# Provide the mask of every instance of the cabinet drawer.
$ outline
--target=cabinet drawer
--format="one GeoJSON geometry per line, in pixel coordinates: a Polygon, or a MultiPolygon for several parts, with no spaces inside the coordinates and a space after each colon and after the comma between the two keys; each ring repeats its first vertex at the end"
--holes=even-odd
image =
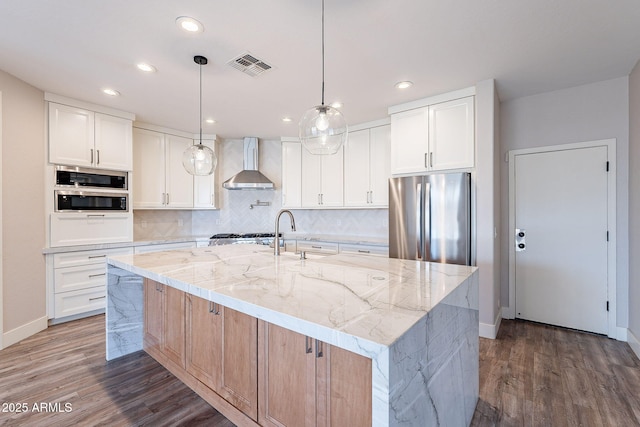
{"type": "Polygon", "coordinates": [[[106,286],[106,266],[103,264],[91,264],[84,266],[79,266],[62,268],[58,268],[54,270],[55,281],[54,292],[59,293],[97,287],[106,286]]]}
{"type": "Polygon", "coordinates": [[[54,268],[69,267],[92,264],[104,264],[106,257],[113,256],[133,254],[133,248],[129,247],[124,248],[118,248],[72,252],[53,254],[54,264],[54,268]]]}
{"type": "Polygon", "coordinates": [[[64,214],[56,213],[51,215],[50,220],[51,247],[68,246],[90,244],[131,242],[133,239],[133,217],[131,213],[123,214],[110,213],[106,214],[86,214],[76,213],[64,214]]]}
{"type": "Polygon", "coordinates": [[[314,241],[297,241],[297,251],[302,252],[330,254],[338,254],[338,244],[334,243],[314,241]]]}
{"type": "Polygon", "coordinates": [[[55,294],[55,318],[60,318],[92,311],[105,308],[106,294],[106,285],[93,288],[55,294]]]}
{"type": "Polygon", "coordinates": [[[341,253],[372,255],[388,256],[388,248],[385,246],[368,245],[350,244],[339,244],[340,253],[341,253]]]}

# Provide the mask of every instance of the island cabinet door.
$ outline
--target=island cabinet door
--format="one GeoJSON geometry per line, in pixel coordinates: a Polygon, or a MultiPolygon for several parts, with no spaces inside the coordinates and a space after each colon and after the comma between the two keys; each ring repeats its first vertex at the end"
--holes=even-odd
{"type": "Polygon", "coordinates": [[[340,348],[317,341],[315,346],[322,346],[316,349],[317,359],[317,427],[339,426],[343,425],[353,427],[370,427],[372,423],[372,366],[371,359],[340,348]]]}
{"type": "Polygon", "coordinates": [[[183,368],[185,367],[185,348],[186,344],[185,335],[185,293],[169,286],[164,286],[165,307],[164,314],[164,330],[162,350],[165,356],[183,368]]]}
{"type": "Polygon", "coordinates": [[[236,311],[194,296],[189,296],[187,315],[187,345],[186,368],[188,372],[252,419],[257,420],[257,319],[236,311]]]}
{"type": "Polygon", "coordinates": [[[144,278],[144,350],[155,350],[160,351],[162,346],[164,323],[164,285],[154,281],[144,278]]]}
{"type": "Polygon", "coordinates": [[[265,322],[259,321],[259,344],[258,359],[260,376],[259,387],[258,423],[263,426],[296,426],[316,426],[315,378],[315,358],[312,341],[303,335],[291,331],[265,322]]]}

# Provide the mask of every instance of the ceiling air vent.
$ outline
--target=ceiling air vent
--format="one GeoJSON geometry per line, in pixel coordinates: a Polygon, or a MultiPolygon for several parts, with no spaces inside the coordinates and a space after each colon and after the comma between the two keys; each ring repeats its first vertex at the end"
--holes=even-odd
{"type": "Polygon", "coordinates": [[[236,69],[237,69],[246,74],[253,77],[256,77],[273,68],[272,66],[259,59],[248,53],[245,53],[241,55],[228,61],[227,64],[236,69]]]}

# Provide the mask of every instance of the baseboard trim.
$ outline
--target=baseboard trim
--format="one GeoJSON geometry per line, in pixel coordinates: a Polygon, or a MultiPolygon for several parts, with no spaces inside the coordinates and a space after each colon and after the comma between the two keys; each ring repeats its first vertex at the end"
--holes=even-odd
{"type": "Polygon", "coordinates": [[[34,320],[24,325],[18,327],[12,330],[8,331],[3,334],[3,344],[4,348],[8,347],[43,330],[47,329],[48,325],[48,319],[46,315],[42,317],[34,320]]]}
{"type": "Polygon", "coordinates": [[[485,338],[491,339],[495,339],[498,333],[502,318],[501,311],[499,310],[493,324],[488,324],[480,322],[479,327],[479,336],[485,338]]]}
{"type": "Polygon", "coordinates": [[[627,330],[627,341],[630,346],[638,358],[640,359],[640,340],[630,331],[632,330],[627,330]]]}
{"type": "Polygon", "coordinates": [[[614,338],[619,341],[627,342],[628,340],[628,334],[629,332],[627,328],[618,326],[617,328],[616,326],[616,335],[614,338]]]}

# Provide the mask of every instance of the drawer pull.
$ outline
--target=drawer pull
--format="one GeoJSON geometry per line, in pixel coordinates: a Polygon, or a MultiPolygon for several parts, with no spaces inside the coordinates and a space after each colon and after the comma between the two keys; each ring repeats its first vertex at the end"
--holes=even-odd
{"type": "Polygon", "coordinates": [[[105,216],[105,214],[89,214],[88,213],[87,218],[104,218],[105,216]]]}
{"type": "Polygon", "coordinates": [[[368,254],[371,252],[368,250],[363,250],[359,249],[358,252],[360,253],[364,253],[368,254]]]}
{"type": "Polygon", "coordinates": [[[312,245],[311,247],[315,249],[322,249],[322,246],[318,246],[312,245]]]}
{"type": "Polygon", "coordinates": [[[98,277],[102,276],[106,276],[106,273],[102,273],[98,274],[94,274],[87,276],[90,278],[98,277]]]}
{"type": "Polygon", "coordinates": [[[101,296],[99,297],[89,298],[89,301],[92,301],[106,298],[106,296],[101,296]]]}
{"type": "Polygon", "coordinates": [[[105,258],[106,258],[107,255],[105,254],[101,255],[88,256],[88,259],[105,258]]]}

